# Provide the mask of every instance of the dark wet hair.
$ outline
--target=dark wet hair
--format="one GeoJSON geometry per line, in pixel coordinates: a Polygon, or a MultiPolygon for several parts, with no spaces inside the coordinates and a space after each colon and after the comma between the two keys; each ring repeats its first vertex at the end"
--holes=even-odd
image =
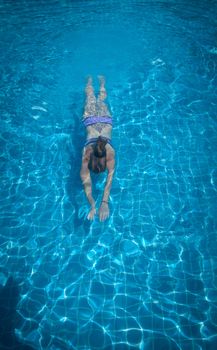
{"type": "Polygon", "coordinates": [[[90,155],[90,158],[88,166],[89,170],[93,171],[95,173],[100,173],[105,171],[106,169],[106,146],[107,140],[103,139],[100,135],[95,143],[93,144],[92,148],[93,150],[90,155]]]}

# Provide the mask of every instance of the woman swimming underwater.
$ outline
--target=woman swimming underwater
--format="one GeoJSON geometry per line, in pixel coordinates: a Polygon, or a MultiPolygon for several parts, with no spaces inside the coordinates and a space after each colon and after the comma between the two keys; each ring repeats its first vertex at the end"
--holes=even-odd
{"type": "Polygon", "coordinates": [[[80,174],[84,187],[85,193],[90,204],[91,208],[87,217],[89,220],[93,220],[96,214],[96,210],[95,201],[92,195],[92,191],[91,172],[98,173],[108,171],[103,195],[99,211],[99,217],[100,221],[106,220],[109,216],[109,198],[115,167],[115,152],[111,144],[112,124],[112,117],[105,102],[107,95],[105,87],[105,78],[101,76],[99,77],[100,85],[100,90],[98,98],[96,98],[92,84],[92,78],[89,76],[85,90],[86,94],[86,99],[83,117],[83,122],[87,132],[87,138],[84,146],[82,158],[82,164],[80,174]]]}

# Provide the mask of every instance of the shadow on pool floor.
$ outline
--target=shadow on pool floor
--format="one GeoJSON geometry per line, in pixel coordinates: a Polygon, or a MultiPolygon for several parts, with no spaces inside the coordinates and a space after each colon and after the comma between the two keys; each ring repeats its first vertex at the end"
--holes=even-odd
{"type": "Polygon", "coordinates": [[[19,300],[19,289],[17,284],[13,277],[9,277],[4,287],[0,286],[0,320],[1,318],[0,327],[0,349],[3,350],[9,349],[12,350],[34,350],[33,348],[27,345],[22,344],[16,337],[15,333],[15,329],[17,318],[16,306],[19,300]]]}

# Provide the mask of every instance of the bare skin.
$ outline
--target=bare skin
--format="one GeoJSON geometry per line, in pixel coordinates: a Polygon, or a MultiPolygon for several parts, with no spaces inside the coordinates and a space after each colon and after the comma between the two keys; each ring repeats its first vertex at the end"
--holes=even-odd
{"type": "MultiPolygon", "coordinates": [[[[84,114],[83,118],[90,116],[111,116],[107,106],[104,101],[107,95],[105,88],[105,79],[101,76],[99,77],[100,85],[100,92],[98,98],[96,99],[93,88],[92,83],[92,79],[90,76],[88,80],[85,91],[86,93],[86,100],[84,114]]],[[[100,207],[98,212],[100,221],[104,221],[108,218],[110,214],[109,205],[109,198],[115,167],[115,152],[113,148],[108,144],[106,144],[106,163],[107,177],[102,199],[100,207]]],[[[80,174],[84,188],[85,193],[89,203],[91,207],[87,217],[89,220],[93,220],[97,212],[96,208],[95,201],[92,195],[92,188],[91,175],[88,166],[93,146],[89,145],[83,148],[82,163],[80,174]]],[[[112,127],[110,124],[97,123],[86,127],[87,135],[87,140],[91,138],[96,138],[102,136],[111,139],[112,127]]]]}

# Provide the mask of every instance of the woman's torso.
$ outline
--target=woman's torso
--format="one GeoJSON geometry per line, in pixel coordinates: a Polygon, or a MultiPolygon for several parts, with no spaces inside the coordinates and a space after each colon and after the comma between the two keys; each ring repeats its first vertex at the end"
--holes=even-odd
{"type": "Polygon", "coordinates": [[[97,124],[87,126],[86,128],[87,134],[87,140],[93,138],[97,138],[100,136],[105,137],[111,140],[112,131],[112,127],[110,124],[100,123],[95,123],[97,124]]]}

